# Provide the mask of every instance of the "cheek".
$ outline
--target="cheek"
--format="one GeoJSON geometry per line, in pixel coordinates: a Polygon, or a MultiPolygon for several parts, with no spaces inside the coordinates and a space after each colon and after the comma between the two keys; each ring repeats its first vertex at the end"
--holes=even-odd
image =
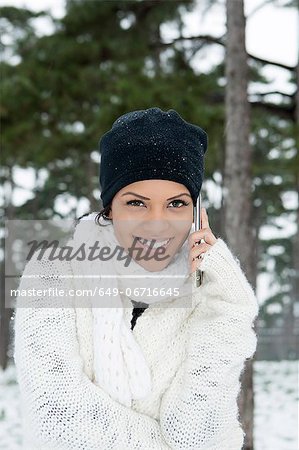
{"type": "Polygon", "coordinates": [[[117,239],[120,245],[125,248],[131,245],[132,239],[132,234],[130,231],[130,227],[128,223],[122,222],[115,226],[114,227],[114,232],[117,239]]]}
{"type": "Polygon", "coordinates": [[[185,219],[187,220],[183,220],[183,219],[176,222],[175,223],[174,230],[174,234],[177,238],[179,240],[186,239],[189,234],[191,230],[192,225],[192,221],[185,219]]]}
{"type": "Polygon", "coordinates": [[[174,241],[175,251],[178,251],[184,244],[188,238],[190,233],[192,224],[190,226],[190,223],[186,229],[186,226],[181,229],[177,231],[176,238],[174,241]]]}

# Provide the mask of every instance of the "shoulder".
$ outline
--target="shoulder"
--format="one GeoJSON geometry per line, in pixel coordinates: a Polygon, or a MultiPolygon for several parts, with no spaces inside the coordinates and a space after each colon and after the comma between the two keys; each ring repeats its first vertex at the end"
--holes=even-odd
{"type": "Polygon", "coordinates": [[[41,306],[46,307],[51,306],[62,307],[71,301],[66,297],[72,284],[72,271],[70,262],[67,258],[63,258],[59,253],[59,249],[55,252],[52,247],[43,250],[34,252],[27,261],[25,265],[22,273],[17,291],[16,307],[20,306],[35,307],[41,306]]]}

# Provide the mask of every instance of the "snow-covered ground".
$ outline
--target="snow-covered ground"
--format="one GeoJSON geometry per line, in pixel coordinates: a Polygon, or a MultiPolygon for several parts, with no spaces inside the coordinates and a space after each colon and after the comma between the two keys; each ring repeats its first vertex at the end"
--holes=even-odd
{"type": "Polygon", "coordinates": [[[0,449],[10,450],[21,449],[21,427],[19,403],[19,389],[16,381],[15,366],[10,366],[4,371],[0,369],[0,449]]]}
{"type": "Polygon", "coordinates": [[[255,397],[254,422],[255,450],[299,450],[298,437],[298,432],[299,424],[298,420],[299,402],[299,361],[285,361],[280,362],[264,361],[254,361],[254,387],[255,397]]]}
{"type": "MultiPolygon", "coordinates": [[[[299,385],[298,375],[299,371],[299,361],[286,361],[276,362],[254,361],[255,421],[255,450],[298,450],[298,409],[299,401],[298,397],[299,385]]],[[[19,393],[14,366],[10,366],[4,371],[0,371],[0,449],[11,450],[20,450],[21,434],[19,398],[19,393]]]]}

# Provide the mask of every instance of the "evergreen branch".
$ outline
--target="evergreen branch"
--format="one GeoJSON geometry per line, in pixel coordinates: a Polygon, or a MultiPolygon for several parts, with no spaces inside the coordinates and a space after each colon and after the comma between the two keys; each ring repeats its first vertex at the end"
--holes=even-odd
{"type": "MultiPolygon", "coordinates": [[[[198,40],[205,41],[205,43],[210,43],[225,46],[225,36],[220,37],[216,37],[209,35],[200,35],[196,36],[192,36],[186,37],[181,36],[172,40],[171,42],[166,42],[152,43],[150,47],[160,48],[173,46],[177,42],[189,40],[190,41],[196,41],[198,40]]],[[[253,60],[264,64],[268,64],[285,69],[291,71],[295,71],[296,67],[275,61],[268,60],[251,54],[247,53],[248,57],[253,60]]]]}

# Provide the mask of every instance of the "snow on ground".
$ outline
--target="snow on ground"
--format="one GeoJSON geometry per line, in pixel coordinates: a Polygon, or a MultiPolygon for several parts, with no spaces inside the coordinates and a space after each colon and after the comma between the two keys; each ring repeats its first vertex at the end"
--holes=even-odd
{"type": "Polygon", "coordinates": [[[21,427],[19,401],[19,389],[16,381],[15,366],[10,366],[4,371],[0,369],[0,449],[11,450],[16,450],[21,448],[20,444],[21,442],[21,427]]]}
{"type": "Polygon", "coordinates": [[[289,361],[285,360],[280,362],[264,361],[254,361],[254,382],[255,402],[254,415],[255,427],[254,432],[255,446],[255,450],[298,450],[298,432],[299,380],[298,376],[299,372],[299,361],[289,361]]]}
{"type": "MultiPolygon", "coordinates": [[[[254,428],[255,450],[298,450],[298,407],[299,403],[298,392],[298,385],[299,361],[282,361],[278,362],[260,361],[254,361],[254,383],[255,401],[254,428]]],[[[11,450],[19,450],[21,446],[21,429],[19,399],[19,391],[14,366],[10,366],[4,371],[0,371],[0,449],[11,450]]]]}

